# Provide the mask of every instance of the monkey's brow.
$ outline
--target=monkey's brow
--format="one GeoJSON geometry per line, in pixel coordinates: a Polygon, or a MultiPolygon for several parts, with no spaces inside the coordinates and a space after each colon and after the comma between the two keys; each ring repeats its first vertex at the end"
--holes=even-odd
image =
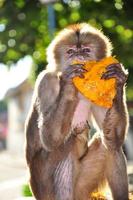
{"type": "Polygon", "coordinates": [[[80,32],[78,31],[76,31],[76,35],[79,40],[80,32]]]}
{"type": "Polygon", "coordinates": [[[68,49],[71,48],[72,49],[76,49],[76,44],[71,45],[73,44],[69,45],[67,45],[68,49]]]}
{"type": "Polygon", "coordinates": [[[80,34],[79,30],[76,31],[77,41],[77,46],[76,44],[77,48],[79,48],[81,47],[80,38],[80,34]]]}

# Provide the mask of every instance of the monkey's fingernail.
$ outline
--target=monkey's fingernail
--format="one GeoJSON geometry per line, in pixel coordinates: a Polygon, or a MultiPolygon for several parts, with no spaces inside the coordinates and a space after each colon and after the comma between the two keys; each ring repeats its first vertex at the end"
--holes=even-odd
{"type": "Polygon", "coordinates": [[[101,77],[101,79],[104,79],[105,78],[105,74],[104,73],[101,77]]]}
{"type": "Polygon", "coordinates": [[[110,65],[109,65],[105,68],[108,69],[115,68],[116,67],[120,67],[120,64],[119,63],[115,63],[110,65]]]}
{"type": "Polygon", "coordinates": [[[104,75],[100,78],[105,80],[108,79],[108,74],[102,74],[104,75]]]}
{"type": "Polygon", "coordinates": [[[82,64],[77,64],[81,67],[83,67],[85,65],[81,63],[82,64]]]}
{"type": "Polygon", "coordinates": [[[83,71],[86,72],[87,72],[87,70],[83,68],[83,71]]]}
{"type": "Polygon", "coordinates": [[[82,68],[79,68],[78,71],[84,73],[87,71],[82,68]]]}
{"type": "Polygon", "coordinates": [[[84,75],[82,74],[79,75],[80,78],[84,78],[84,75]]]}

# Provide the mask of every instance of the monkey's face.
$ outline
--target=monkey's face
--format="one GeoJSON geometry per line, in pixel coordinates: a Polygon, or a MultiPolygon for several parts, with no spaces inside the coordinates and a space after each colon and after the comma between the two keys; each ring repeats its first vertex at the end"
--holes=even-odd
{"type": "Polygon", "coordinates": [[[50,45],[47,52],[49,66],[56,66],[57,70],[62,70],[73,63],[73,61],[90,61],[95,60],[97,61],[107,56],[111,55],[111,45],[107,37],[103,35],[103,33],[91,26],[86,24],[77,24],[69,27],[65,29],[63,29],[53,41],[50,45]]]}
{"type": "Polygon", "coordinates": [[[98,35],[90,33],[86,32],[88,33],[78,33],[78,36],[77,33],[72,33],[67,36],[58,49],[58,55],[60,56],[61,60],[61,66],[65,67],[70,65],[74,62],[72,61],[92,61],[96,60],[97,61],[105,57],[106,53],[106,49],[104,40],[101,39],[98,35]]]}
{"type": "Polygon", "coordinates": [[[96,59],[96,55],[95,48],[93,48],[93,45],[87,44],[81,44],[80,46],[78,45],[69,45],[67,46],[65,51],[64,58],[65,58],[67,62],[71,64],[74,60],[79,61],[94,60],[96,59]]]}
{"type": "Polygon", "coordinates": [[[101,48],[101,44],[96,42],[94,38],[92,40],[92,37],[90,41],[88,38],[88,41],[80,43],[79,42],[74,44],[65,44],[63,47],[62,45],[60,53],[61,55],[61,65],[65,70],[66,68],[66,67],[71,65],[72,63],[73,65],[73,61],[92,61],[101,59],[101,58],[104,54],[104,52],[102,56],[100,56],[101,52],[99,51],[104,51],[101,48]]]}

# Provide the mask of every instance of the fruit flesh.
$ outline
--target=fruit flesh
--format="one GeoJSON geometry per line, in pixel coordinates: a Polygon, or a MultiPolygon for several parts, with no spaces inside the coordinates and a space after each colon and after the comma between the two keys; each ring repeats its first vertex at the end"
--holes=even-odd
{"type": "Polygon", "coordinates": [[[105,72],[106,72],[106,67],[111,64],[118,63],[118,60],[113,57],[107,57],[103,59],[97,62],[98,61],[90,61],[82,62],[76,61],[73,63],[78,64],[83,64],[83,68],[87,70],[88,71],[84,73],[84,78],[76,77],[73,78],[73,82],[76,88],[87,98],[96,104],[104,107],[109,108],[111,107],[116,93],[115,84],[116,81],[115,78],[112,78],[107,80],[101,79],[102,74],[105,72]]]}

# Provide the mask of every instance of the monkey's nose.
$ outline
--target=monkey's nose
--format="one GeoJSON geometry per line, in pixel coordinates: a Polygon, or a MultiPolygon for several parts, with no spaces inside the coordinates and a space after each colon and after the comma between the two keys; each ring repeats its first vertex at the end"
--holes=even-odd
{"type": "Polygon", "coordinates": [[[80,55],[77,55],[76,58],[77,59],[80,61],[83,61],[84,60],[84,56],[80,55]]]}

